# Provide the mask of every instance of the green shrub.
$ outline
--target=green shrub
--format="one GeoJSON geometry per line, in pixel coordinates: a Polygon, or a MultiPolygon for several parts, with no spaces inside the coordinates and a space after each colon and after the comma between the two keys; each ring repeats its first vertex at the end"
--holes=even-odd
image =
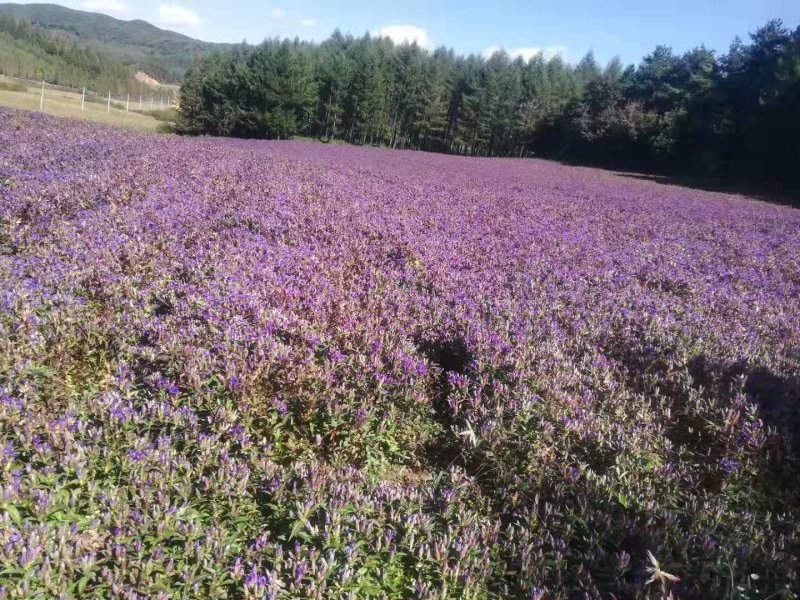
{"type": "Polygon", "coordinates": [[[19,82],[13,81],[0,80],[0,90],[4,91],[23,92],[27,92],[27,87],[19,82]]]}

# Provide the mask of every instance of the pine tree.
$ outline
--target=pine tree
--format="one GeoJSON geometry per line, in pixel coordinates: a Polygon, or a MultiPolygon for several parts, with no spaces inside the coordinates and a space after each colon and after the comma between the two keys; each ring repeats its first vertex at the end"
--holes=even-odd
{"type": "MultiPolygon", "coordinates": [[[[592,160],[664,161],[704,173],[742,173],[788,179],[796,176],[800,147],[800,35],[774,20],[754,33],[749,44],[738,41],[721,58],[702,46],[678,56],[669,47],[659,46],[637,66],[624,66],[616,57],[602,70],[590,51],[574,66],[557,56],[547,60],[539,53],[527,62],[500,52],[485,60],[479,56],[459,57],[442,47],[431,53],[415,44],[400,44],[366,35],[357,39],[337,33],[320,45],[271,39],[256,47],[239,47],[202,58],[188,72],[181,93],[180,128],[187,133],[285,138],[297,134],[343,139],[358,144],[377,144],[479,155],[525,155],[592,160]]],[[[39,40],[77,69],[60,68],[58,78],[65,81],[91,66],[104,81],[123,76],[117,67],[63,41],[39,40]]],[[[17,43],[0,60],[4,66],[38,73],[52,63],[29,61],[15,49],[40,35],[20,25],[0,22],[0,36],[16,34],[17,43]]]]}

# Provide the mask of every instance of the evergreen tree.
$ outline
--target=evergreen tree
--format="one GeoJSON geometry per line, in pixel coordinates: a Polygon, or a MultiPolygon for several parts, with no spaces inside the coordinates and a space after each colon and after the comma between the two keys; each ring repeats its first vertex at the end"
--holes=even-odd
{"type": "MultiPolygon", "coordinates": [[[[180,127],[188,133],[286,138],[298,133],[358,143],[496,156],[534,155],[560,159],[627,162],[638,165],[660,165],[709,174],[744,174],[782,179],[797,177],[800,142],[800,32],[787,30],[779,21],[771,21],[754,33],[748,45],[737,40],[721,58],[702,46],[678,56],[668,46],[658,46],[637,65],[624,67],[616,57],[602,70],[591,51],[573,66],[557,56],[547,60],[540,54],[526,62],[499,51],[487,60],[477,56],[459,57],[443,47],[431,53],[415,44],[397,44],[367,35],[357,39],[336,32],[320,45],[271,39],[256,47],[242,46],[198,60],[188,72],[182,90],[180,127]]],[[[94,57],[68,49],[75,62],[91,66],[94,57]]]]}
{"type": "Polygon", "coordinates": [[[347,54],[347,47],[352,44],[352,38],[346,38],[337,29],[331,37],[320,45],[317,62],[315,75],[318,91],[318,100],[317,119],[319,126],[317,133],[326,139],[334,138],[339,136],[339,128],[343,120],[348,91],[353,73],[353,65],[347,54]]]}
{"type": "Polygon", "coordinates": [[[311,62],[298,41],[287,41],[270,41],[262,43],[249,55],[247,75],[247,102],[246,111],[249,116],[247,132],[256,135],[285,139],[300,131],[309,130],[316,101],[316,92],[311,62]]]}

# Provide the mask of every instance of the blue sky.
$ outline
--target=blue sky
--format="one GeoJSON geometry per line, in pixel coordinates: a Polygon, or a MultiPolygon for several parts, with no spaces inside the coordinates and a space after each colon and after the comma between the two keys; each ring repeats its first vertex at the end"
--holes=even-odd
{"type": "Polygon", "coordinates": [[[602,64],[618,54],[625,63],[636,63],[658,44],[668,44],[680,53],[702,43],[710,48],[724,52],[735,35],[746,39],[748,34],[770,18],[779,17],[792,29],[800,24],[800,0],[678,0],[655,2],[647,0],[401,0],[386,2],[371,0],[350,0],[338,2],[310,0],[63,0],[63,5],[101,12],[123,19],[142,18],[166,29],[173,29],[204,40],[257,42],[275,36],[322,40],[335,28],[358,35],[368,32],[382,32],[398,40],[411,37],[430,47],[445,45],[462,54],[486,52],[498,47],[527,56],[536,51],[562,54],[567,60],[576,61],[590,48],[602,64]]]}

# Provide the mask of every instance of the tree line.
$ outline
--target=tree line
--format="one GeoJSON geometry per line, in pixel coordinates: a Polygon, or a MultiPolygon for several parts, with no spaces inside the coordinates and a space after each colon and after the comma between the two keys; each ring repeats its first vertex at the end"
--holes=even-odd
{"type": "Polygon", "coordinates": [[[135,79],[135,72],[132,66],[80,44],[70,39],[24,20],[0,13],[0,74],[32,80],[45,80],[51,84],[79,89],[84,86],[101,94],[110,92],[115,95],[129,94],[133,95],[142,94],[149,96],[153,89],[135,79]]]}
{"type": "Polygon", "coordinates": [[[702,46],[680,55],[660,45],[637,66],[625,66],[617,59],[602,67],[590,52],[573,66],[558,56],[548,59],[539,54],[527,61],[500,51],[490,57],[460,56],[443,47],[430,52],[414,44],[395,45],[389,40],[368,35],[358,38],[336,32],[321,44],[272,39],[254,47],[243,45],[199,57],[187,73],[181,89],[179,126],[184,133],[282,139],[297,135],[375,145],[482,156],[536,156],[576,161],[651,164],[698,173],[776,179],[797,179],[800,162],[800,28],[793,31],[774,19],[752,34],[748,44],[736,39],[722,56],[702,46]]]}

